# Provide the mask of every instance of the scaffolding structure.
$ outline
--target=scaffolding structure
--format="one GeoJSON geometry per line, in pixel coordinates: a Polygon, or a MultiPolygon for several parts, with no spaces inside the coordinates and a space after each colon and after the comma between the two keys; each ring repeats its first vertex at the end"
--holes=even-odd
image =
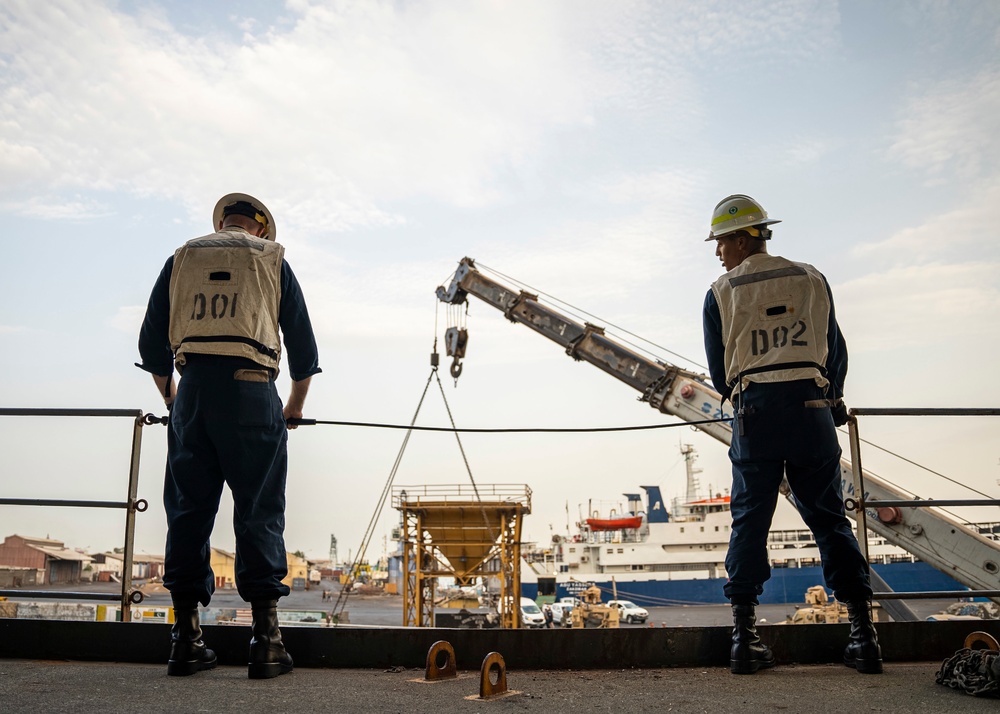
{"type": "Polygon", "coordinates": [[[498,607],[502,628],[520,627],[520,556],[522,517],[531,511],[531,489],[526,485],[426,485],[393,488],[393,506],[401,512],[403,553],[403,626],[434,627],[434,602],[437,577],[453,577],[458,586],[469,585],[478,577],[496,578],[500,584],[498,607]]]}

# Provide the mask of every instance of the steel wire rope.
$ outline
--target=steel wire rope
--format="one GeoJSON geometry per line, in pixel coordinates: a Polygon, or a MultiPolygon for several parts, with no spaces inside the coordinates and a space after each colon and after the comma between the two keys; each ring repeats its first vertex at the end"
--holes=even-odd
{"type": "Polygon", "coordinates": [[[635,431],[688,427],[706,424],[732,421],[730,418],[711,419],[662,424],[629,426],[597,427],[572,427],[562,428],[532,427],[486,428],[433,427],[365,422],[357,422],[334,420],[304,419],[289,420],[290,424],[309,426],[314,425],[325,425],[393,429],[405,429],[409,431],[425,431],[467,433],[589,433],[635,431]]]}
{"type": "MultiPolygon", "coordinates": [[[[911,465],[949,482],[962,487],[984,498],[991,499],[991,496],[963,483],[892,451],[873,442],[859,437],[861,442],[886,453],[911,465]]],[[[915,499],[920,499],[918,495],[874,471],[869,468],[865,467],[865,471],[881,479],[885,482],[899,489],[915,499]]],[[[933,506],[939,510],[955,518],[966,525],[971,526],[975,524],[945,507],[933,506]]],[[[842,433],[846,433],[841,429],[837,429],[842,433]]]]}
{"type": "MultiPolygon", "coordinates": [[[[976,489],[969,485],[951,478],[941,473],[892,451],[873,442],[861,438],[860,441],[903,461],[954,484],[962,487],[976,494],[988,499],[994,498],[993,497],[976,489]]],[[[907,490],[909,494],[915,496],[917,495],[907,490]]]]}
{"type": "MultiPolygon", "coordinates": [[[[351,564],[346,583],[346,587],[342,587],[337,600],[331,612],[331,619],[338,620],[334,624],[339,624],[339,616],[342,612],[353,586],[357,566],[362,562],[381,513],[402,459],[405,450],[412,433],[412,429],[405,436],[396,457],[374,513],[370,521],[357,556],[351,564]]],[[[437,371],[437,367],[433,366],[424,388],[411,422],[411,427],[416,421],[433,377],[437,371]]]]}
{"type": "MultiPolygon", "coordinates": [[[[533,287],[501,272],[477,262],[476,266],[545,297],[551,301],[577,312],[574,317],[580,318],[581,314],[588,317],[601,322],[617,331],[628,335],[644,343],[667,353],[701,369],[707,370],[707,367],[694,360],[669,349],[589,312],[562,300],[550,294],[533,287]]],[[[627,340],[621,339],[627,344],[651,356],[658,361],[662,362],[659,356],[650,350],[627,340]]]]}
{"type": "MultiPolygon", "coordinates": [[[[495,547],[497,539],[497,535],[490,523],[476,483],[473,476],[464,447],[462,443],[457,430],[455,430],[455,436],[461,456],[473,488],[476,500],[479,504],[484,523],[490,535],[491,541],[495,547]]],[[[439,376],[435,370],[436,379],[448,416],[453,428],[455,428],[455,422],[439,376]]]]}
{"type": "MultiPolygon", "coordinates": [[[[559,304],[602,322],[618,331],[625,333],[645,343],[686,361],[702,369],[708,369],[696,361],[686,357],[589,312],[542,291],[481,263],[476,263],[477,267],[501,277],[517,285],[522,286],[559,304]]],[[[985,498],[992,497],[968,485],[947,476],[870,441],[861,438],[861,441],[892,456],[941,478],[953,484],[961,486],[972,492],[985,498]]],[[[657,355],[651,351],[626,340],[622,341],[658,359],[657,355]]],[[[915,494],[870,470],[873,475],[878,476],[890,484],[915,496],[915,494]]],[[[939,509],[963,521],[962,517],[944,508],[939,509]]],[[[695,421],[688,423],[695,426],[695,421]]]]}

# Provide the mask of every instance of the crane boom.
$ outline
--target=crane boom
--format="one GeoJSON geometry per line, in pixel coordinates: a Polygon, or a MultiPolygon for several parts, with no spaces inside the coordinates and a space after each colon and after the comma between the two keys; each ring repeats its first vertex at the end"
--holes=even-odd
{"type": "MultiPolygon", "coordinates": [[[[721,396],[708,382],[705,376],[668,363],[648,358],[606,336],[603,327],[578,322],[538,302],[538,295],[509,287],[482,273],[471,258],[462,258],[449,286],[436,288],[437,299],[450,304],[462,304],[471,295],[498,309],[512,322],[523,324],[559,345],[574,359],[591,364],[640,392],[640,399],[659,411],[689,422],[718,418],[731,420],[733,415],[723,408],[721,396]]],[[[926,508],[909,508],[884,522],[875,508],[866,510],[869,529],[972,589],[1000,590],[1000,545],[941,512],[926,508]]],[[[909,500],[913,497],[865,470],[865,501],[909,500]]],[[[728,446],[733,436],[729,421],[693,425],[728,446]]],[[[844,495],[854,497],[854,482],[846,477],[842,482],[844,495]]],[[[841,459],[842,473],[851,474],[850,461],[841,459]]]]}

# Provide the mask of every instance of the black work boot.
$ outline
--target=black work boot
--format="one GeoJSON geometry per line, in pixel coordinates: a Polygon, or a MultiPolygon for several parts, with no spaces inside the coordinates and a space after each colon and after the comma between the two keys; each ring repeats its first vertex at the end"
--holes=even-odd
{"type": "Polygon", "coordinates": [[[862,673],[883,673],[883,666],[881,652],[871,615],[871,601],[862,600],[846,603],[851,627],[850,639],[844,653],[844,663],[862,673]]]}
{"type": "Polygon", "coordinates": [[[248,676],[253,679],[272,678],[293,671],[293,660],[284,647],[278,626],[277,609],[277,600],[252,602],[253,635],[250,645],[248,676]]]}
{"type": "Polygon", "coordinates": [[[734,626],[731,651],[731,674],[751,674],[762,668],[769,668],[774,666],[775,662],[773,654],[769,648],[761,642],[756,630],[755,606],[751,604],[733,604],[732,609],[734,620],[734,626]]]}
{"type": "Polygon", "coordinates": [[[168,676],[188,676],[200,671],[213,669],[217,663],[216,655],[212,650],[207,648],[202,639],[197,602],[178,602],[173,605],[175,621],[171,631],[171,648],[167,672],[168,676]]]}

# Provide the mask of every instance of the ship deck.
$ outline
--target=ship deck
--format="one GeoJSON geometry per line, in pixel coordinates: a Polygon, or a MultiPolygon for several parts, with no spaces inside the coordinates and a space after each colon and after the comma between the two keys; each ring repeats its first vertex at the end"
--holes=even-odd
{"type": "Polygon", "coordinates": [[[147,714],[203,711],[308,712],[332,711],[385,713],[411,711],[465,712],[514,711],[577,714],[584,712],[746,712],[769,711],[851,714],[861,711],[894,712],[996,712],[997,700],[976,698],[934,683],[937,663],[888,663],[883,675],[860,675],[840,665],[785,665],[750,676],[733,676],[723,667],[585,670],[508,669],[508,689],[519,693],[491,701],[478,700],[478,673],[463,674],[460,678],[433,684],[422,683],[423,669],[298,669],[274,680],[247,680],[245,667],[225,666],[187,678],[166,677],[164,665],[130,663],[0,660],[0,700],[4,711],[23,713],[140,712],[147,714]]]}
{"type": "Polygon", "coordinates": [[[839,662],[849,625],[760,625],[761,637],[773,647],[779,666],[749,677],[731,675],[728,670],[729,627],[639,627],[610,630],[471,630],[383,627],[283,627],[284,640],[297,661],[294,673],[269,681],[247,681],[245,665],[249,628],[244,626],[206,625],[204,638],[219,655],[219,669],[184,678],[167,678],[164,662],[169,640],[168,624],[79,622],[36,620],[0,620],[0,709],[13,712],[146,711],[275,711],[293,706],[296,711],[481,711],[488,703],[468,698],[479,694],[479,669],[487,653],[499,652],[505,660],[508,688],[519,693],[488,704],[551,712],[608,711],[753,711],[778,708],[788,711],[815,711],[818,704],[825,712],[995,711],[996,700],[981,700],[937,684],[934,676],[942,661],[961,648],[967,635],[978,630],[1000,638],[1000,621],[892,622],[878,624],[887,672],[882,675],[860,675],[839,662]],[[422,681],[429,648],[440,639],[452,643],[460,678],[432,684],[422,681]]]}

